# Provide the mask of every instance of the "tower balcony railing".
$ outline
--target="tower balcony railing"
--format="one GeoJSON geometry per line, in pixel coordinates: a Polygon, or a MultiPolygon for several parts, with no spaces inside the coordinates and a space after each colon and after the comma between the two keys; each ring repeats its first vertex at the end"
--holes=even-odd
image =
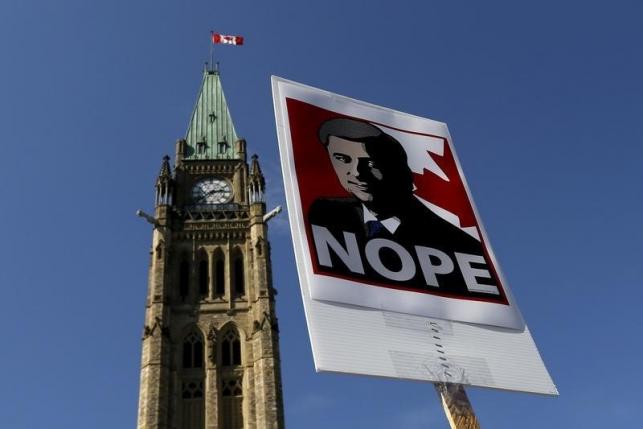
{"type": "Polygon", "coordinates": [[[248,208],[236,203],[225,203],[223,204],[200,204],[185,206],[183,210],[185,220],[192,221],[215,220],[247,220],[249,216],[248,208]]]}
{"type": "Polygon", "coordinates": [[[184,207],[187,209],[189,209],[192,211],[228,211],[241,210],[241,205],[236,203],[224,203],[220,204],[195,204],[184,207]]]}

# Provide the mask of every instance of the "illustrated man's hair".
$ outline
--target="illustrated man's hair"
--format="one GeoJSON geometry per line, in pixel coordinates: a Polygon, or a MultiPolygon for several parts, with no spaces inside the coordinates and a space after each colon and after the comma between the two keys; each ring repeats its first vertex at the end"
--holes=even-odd
{"type": "Polygon", "coordinates": [[[367,122],[354,119],[344,118],[337,118],[323,122],[319,129],[319,140],[327,147],[329,138],[333,136],[354,141],[365,142],[368,140],[390,137],[377,127],[367,122]]]}
{"type": "Polygon", "coordinates": [[[411,170],[408,166],[407,155],[399,141],[376,126],[366,121],[349,118],[334,118],[321,123],[318,133],[319,141],[327,148],[330,137],[336,137],[355,142],[363,143],[366,151],[376,162],[386,174],[392,176],[399,187],[396,191],[399,192],[404,190],[413,191],[413,178],[411,170]]]}

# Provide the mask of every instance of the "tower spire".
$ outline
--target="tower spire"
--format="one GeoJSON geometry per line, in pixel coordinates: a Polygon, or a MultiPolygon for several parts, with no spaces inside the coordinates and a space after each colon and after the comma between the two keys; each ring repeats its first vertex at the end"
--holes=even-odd
{"type": "Polygon", "coordinates": [[[265,202],[264,196],[265,190],[265,180],[259,164],[258,157],[255,153],[251,158],[251,162],[249,174],[248,187],[248,191],[249,199],[250,203],[265,202]]]}
{"type": "Polygon", "coordinates": [[[221,83],[218,67],[211,69],[205,67],[202,83],[186,134],[182,155],[184,160],[235,159],[239,159],[240,155],[237,150],[235,143],[238,139],[225,97],[221,83]]]}
{"type": "Polygon", "coordinates": [[[156,183],[156,197],[155,206],[172,205],[173,183],[171,169],[169,162],[170,158],[167,154],[162,158],[162,163],[156,183]]]}

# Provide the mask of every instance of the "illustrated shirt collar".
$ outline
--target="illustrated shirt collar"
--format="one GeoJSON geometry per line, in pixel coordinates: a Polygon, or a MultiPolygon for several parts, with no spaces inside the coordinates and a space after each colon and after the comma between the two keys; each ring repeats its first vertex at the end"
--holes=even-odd
{"type": "Polygon", "coordinates": [[[401,223],[400,219],[397,217],[391,217],[384,219],[378,219],[367,207],[362,204],[363,210],[363,218],[365,224],[370,221],[379,221],[392,235],[397,230],[401,223]]]}

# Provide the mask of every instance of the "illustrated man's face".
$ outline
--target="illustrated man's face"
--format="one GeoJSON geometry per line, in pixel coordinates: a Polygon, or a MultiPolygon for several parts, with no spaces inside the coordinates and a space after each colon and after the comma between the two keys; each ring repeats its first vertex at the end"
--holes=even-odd
{"type": "Polygon", "coordinates": [[[376,162],[366,150],[364,143],[348,140],[334,136],[330,136],[327,148],[334,170],[341,184],[344,189],[362,202],[372,202],[374,194],[376,196],[384,180],[384,175],[382,171],[378,166],[376,162]]]}

